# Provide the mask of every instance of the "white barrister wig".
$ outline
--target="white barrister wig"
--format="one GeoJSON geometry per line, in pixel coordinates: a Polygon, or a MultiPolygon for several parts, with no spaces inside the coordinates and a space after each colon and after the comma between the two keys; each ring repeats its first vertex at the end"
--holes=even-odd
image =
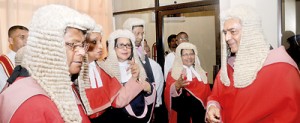
{"type": "Polygon", "coordinates": [[[116,77],[120,83],[121,81],[121,77],[120,72],[117,55],[116,56],[115,47],[116,39],[121,38],[126,38],[130,39],[131,43],[132,43],[133,57],[135,61],[139,66],[140,72],[139,76],[139,80],[145,80],[147,77],[144,69],[141,63],[136,50],[135,45],[135,37],[133,33],[128,30],[126,30],[118,29],[110,34],[109,38],[108,55],[107,59],[104,61],[100,62],[100,67],[107,73],[112,77],[116,77]]]}
{"type": "Polygon", "coordinates": [[[198,52],[196,46],[188,42],[184,42],[177,46],[175,54],[175,59],[172,67],[171,74],[172,78],[177,79],[181,76],[181,74],[184,69],[182,61],[181,52],[182,50],[191,49],[194,51],[195,55],[195,65],[194,67],[196,71],[200,76],[204,83],[207,84],[208,82],[207,78],[206,73],[202,67],[201,68],[200,62],[196,62],[196,59],[199,59],[198,54],[198,52]]]}
{"type": "Polygon", "coordinates": [[[24,53],[26,49],[26,46],[25,46],[21,48],[16,52],[15,61],[15,66],[21,65],[23,57],[24,57],[24,53]]]}
{"type": "Polygon", "coordinates": [[[142,25],[144,28],[145,30],[145,21],[141,19],[137,18],[128,18],[123,24],[123,29],[128,29],[126,30],[132,31],[134,26],[142,25]]]}
{"type": "Polygon", "coordinates": [[[94,29],[94,30],[91,31],[93,32],[97,32],[101,34],[102,36],[103,34],[103,29],[102,25],[98,24],[97,24],[94,29]]]}
{"type": "MultiPolygon", "coordinates": [[[[236,58],[234,64],[234,72],[233,76],[234,82],[234,86],[238,88],[242,88],[246,87],[251,84],[256,78],[257,74],[262,67],[264,62],[266,59],[269,52],[269,44],[266,40],[264,36],[260,18],[251,7],[242,5],[240,6],[234,7],[221,14],[222,22],[222,27],[225,21],[231,19],[235,18],[240,20],[242,26],[242,30],[241,39],[238,51],[236,54],[236,58]]],[[[227,59],[228,49],[225,38],[223,33],[221,43],[221,80],[225,86],[230,86],[230,81],[228,77],[227,68],[227,59]]]]}
{"type": "MultiPolygon", "coordinates": [[[[50,98],[56,105],[64,121],[68,123],[78,123],[83,121],[80,114],[72,88],[72,82],[70,78],[69,67],[68,69],[66,50],[64,38],[63,38],[67,27],[70,27],[88,31],[94,26],[90,20],[75,10],[65,6],[59,5],[48,5],[40,8],[34,12],[29,28],[29,35],[25,53],[22,62],[22,66],[28,70],[30,74],[37,82],[47,93],[50,98]]],[[[87,64],[85,60],[82,64],[87,64]]]]}
{"type": "Polygon", "coordinates": [[[103,29],[102,25],[96,23],[94,19],[90,16],[86,14],[83,14],[83,16],[84,16],[92,22],[93,22],[92,25],[93,23],[93,28],[92,29],[88,31],[88,33],[91,32],[97,32],[101,34],[102,36],[103,34],[103,29]]]}
{"type": "MultiPolygon", "coordinates": [[[[141,19],[137,18],[128,18],[123,24],[123,29],[126,29],[132,32],[133,31],[133,27],[135,26],[139,26],[142,25],[143,27],[143,29],[144,33],[143,38],[141,42],[142,50],[144,51],[144,47],[145,31],[145,21],[141,19]]],[[[143,52],[140,52],[141,56],[140,56],[143,61],[144,61],[145,57],[145,53],[143,52]]]]}

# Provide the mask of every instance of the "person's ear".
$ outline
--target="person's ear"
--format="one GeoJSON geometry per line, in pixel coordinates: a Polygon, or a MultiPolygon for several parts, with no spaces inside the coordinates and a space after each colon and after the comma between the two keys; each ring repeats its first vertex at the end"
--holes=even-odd
{"type": "Polygon", "coordinates": [[[9,44],[13,45],[11,44],[15,43],[13,42],[13,38],[11,37],[8,38],[9,44]]]}

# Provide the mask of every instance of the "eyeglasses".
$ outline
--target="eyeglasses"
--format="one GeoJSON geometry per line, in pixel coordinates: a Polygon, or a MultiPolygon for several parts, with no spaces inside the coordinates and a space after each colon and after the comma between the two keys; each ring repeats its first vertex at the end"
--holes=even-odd
{"type": "Polygon", "coordinates": [[[86,42],[83,42],[80,44],[71,43],[65,42],[65,46],[66,45],[74,51],[74,50],[79,48],[79,47],[84,49],[86,52],[89,46],[86,42]]]}
{"type": "Polygon", "coordinates": [[[195,53],[186,53],[181,55],[182,57],[195,56],[195,53]]]}
{"type": "Polygon", "coordinates": [[[126,46],[126,49],[131,49],[132,47],[132,45],[130,44],[116,44],[116,47],[120,49],[124,49],[126,46]]]}

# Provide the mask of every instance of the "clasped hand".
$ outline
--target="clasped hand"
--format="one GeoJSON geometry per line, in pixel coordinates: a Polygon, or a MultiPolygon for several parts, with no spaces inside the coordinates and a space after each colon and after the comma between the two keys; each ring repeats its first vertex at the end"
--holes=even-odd
{"type": "MultiPolygon", "coordinates": [[[[133,58],[132,60],[131,60],[128,62],[129,66],[127,70],[131,70],[132,77],[136,79],[140,78],[139,77],[140,69],[138,64],[136,63],[135,62],[133,58]]],[[[140,82],[144,88],[142,89],[146,92],[149,93],[151,92],[151,88],[150,83],[149,83],[145,80],[141,80],[136,82],[140,82]]]]}
{"type": "Polygon", "coordinates": [[[177,91],[181,88],[182,88],[190,84],[188,81],[184,80],[184,75],[180,75],[180,78],[179,76],[178,80],[175,81],[175,86],[177,91]]]}

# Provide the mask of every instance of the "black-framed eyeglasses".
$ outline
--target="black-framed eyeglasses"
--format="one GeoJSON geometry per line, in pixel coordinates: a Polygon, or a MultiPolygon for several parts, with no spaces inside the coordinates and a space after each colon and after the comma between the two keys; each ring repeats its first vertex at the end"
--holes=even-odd
{"type": "Polygon", "coordinates": [[[71,47],[72,51],[76,51],[74,50],[79,48],[79,47],[84,49],[86,52],[89,46],[88,42],[87,44],[85,40],[84,42],[76,44],[74,43],[65,42],[65,46],[66,44],[70,49],[71,47]]]}
{"type": "Polygon", "coordinates": [[[126,46],[126,49],[131,49],[132,47],[132,45],[130,44],[116,44],[116,47],[120,49],[124,49],[126,46]]]}

